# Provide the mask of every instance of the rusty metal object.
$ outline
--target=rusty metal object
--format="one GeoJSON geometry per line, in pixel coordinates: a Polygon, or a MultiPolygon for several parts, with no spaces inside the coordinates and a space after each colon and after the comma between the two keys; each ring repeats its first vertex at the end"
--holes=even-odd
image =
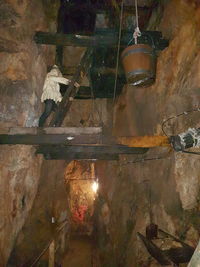
{"type": "Polygon", "coordinates": [[[149,239],[146,238],[146,237],[139,233],[137,233],[140,238],[143,242],[146,248],[152,257],[154,257],[162,266],[175,264],[177,265],[181,263],[185,263],[189,262],[194,252],[194,248],[185,243],[184,242],[160,229],[158,229],[158,232],[162,234],[165,238],[171,238],[172,241],[175,241],[181,245],[180,247],[171,247],[168,249],[162,249],[160,248],[149,239]]]}
{"type": "Polygon", "coordinates": [[[151,240],[158,237],[158,225],[152,223],[150,224],[146,227],[146,238],[150,240],[151,240]]]}
{"type": "Polygon", "coordinates": [[[122,53],[121,57],[124,68],[125,71],[128,84],[130,84],[136,86],[145,86],[149,85],[153,83],[155,79],[155,58],[153,48],[148,45],[144,44],[139,44],[135,45],[132,45],[127,47],[122,53]]]}
{"type": "Polygon", "coordinates": [[[137,234],[143,242],[147,250],[153,258],[155,258],[159,263],[160,264],[163,266],[168,265],[172,265],[172,263],[168,257],[164,254],[162,250],[155,245],[151,240],[149,240],[144,236],[138,232],[137,234]]]}

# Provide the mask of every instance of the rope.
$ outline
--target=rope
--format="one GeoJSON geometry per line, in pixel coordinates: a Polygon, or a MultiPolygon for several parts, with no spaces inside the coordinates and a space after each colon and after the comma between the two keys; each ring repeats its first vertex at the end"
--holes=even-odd
{"type": "Polygon", "coordinates": [[[114,103],[116,96],[117,79],[118,73],[119,64],[119,60],[120,44],[121,39],[122,27],[123,11],[124,4],[123,6],[123,4],[124,0],[122,0],[121,3],[120,21],[119,35],[118,40],[117,56],[116,66],[115,77],[114,92],[113,99],[113,103],[114,103]]]}
{"type": "Polygon", "coordinates": [[[136,16],[136,28],[139,28],[138,17],[138,7],[137,0],[135,0],[135,4],[136,16]]]}
{"type": "Polygon", "coordinates": [[[137,0],[135,0],[135,9],[136,13],[135,11],[136,21],[136,26],[135,30],[133,34],[133,37],[135,41],[135,44],[137,44],[137,38],[141,36],[141,33],[139,28],[138,13],[138,7],[137,0]]]}

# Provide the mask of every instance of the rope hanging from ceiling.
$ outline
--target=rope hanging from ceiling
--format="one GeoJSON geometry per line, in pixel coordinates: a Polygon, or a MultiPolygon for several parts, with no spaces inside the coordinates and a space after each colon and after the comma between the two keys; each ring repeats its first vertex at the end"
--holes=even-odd
{"type": "Polygon", "coordinates": [[[137,38],[141,36],[141,33],[139,27],[138,12],[138,7],[137,0],[135,0],[135,14],[136,22],[136,26],[135,30],[133,34],[133,38],[136,45],[138,43],[137,40],[137,38]]]}
{"type": "Polygon", "coordinates": [[[156,63],[155,56],[153,48],[152,46],[140,42],[138,45],[138,38],[142,35],[139,28],[138,2],[135,0],[135,30],[133,34],[132,38],[129,42],[127,47],[123,50],[121,57],[126,76],[127,82],[128,84],[139,87],[140,86],[150,86],[155,81],[155,77],[156,63]],[[134,43],[135,44],[131,45],[130,44],[134,39],[134,43]]]}
{"type": "Polygon", "coordinates": [[[122,0],[121,3],[120,19],[119,32],[118,42],[117,51],[116,69],[115,70],[115,79],[114,88],[113,101],[114,103],[116,96],[117,80],[119,66],[119,62],[120,46],[121,39],[122,29],[123,13],[124,4],[124,0],[122,0]]]}

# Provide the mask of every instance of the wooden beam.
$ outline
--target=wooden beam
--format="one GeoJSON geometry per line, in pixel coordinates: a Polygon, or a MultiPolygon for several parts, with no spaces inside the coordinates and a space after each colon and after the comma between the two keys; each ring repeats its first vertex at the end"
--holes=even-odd
{"type": "Polygon", "coordinates": [[[55,113],[54,114],[49,126],[60,126],[62,123],[66,114],[70,107],[72,102],[78,91],[78,89],[75,85],[75,83],[79,83],[80,84],[83,78],[86,74],[88,71],[89,67],[91,64],[91,59],[93,52],[93,50],[91,49],[87,49],[79,64],[75,73],[63,97],[61,102],[60,102],[58,107],[55,113]]]}
{"type": "Polygon", "coordinates": [[[45,158],[46,159],[50,160],[51,159],[65,159],[67,160],[77,159],[93,160],[91,159],[106,160],[118,160],[119,156],[119,154],[143,154],[145,153],[149,150],[145,148],[131,148],[124,146],[114,145],[110,146],[106,145],[102,145],[98,144],[100,145],[72,145],[58,146],[54,145],[50,146],[40,146],[38,150],[37,148],[36,154],[43,154],[45,158]]]}
{"type": "Polygon", "coordinates": [[[34,145],[55,144],[85,144],[98,143],[102,138],[102,131],[101,127],[63,127],[65,128],[60,127],[56,128],[57,127],[49,127],[41,129],[32,127],[28,128],[28,127],[20,128],[10,128],[0,129],[0,144],[14,144],[34,145]]]}
{"type": "Polygon", "coordinates": [[[101,127],[48,127],[44,128],[24,127],[14,127],[12,128],[0,128],[0,144],[23,144],[27,145],[44,144],[42,145],[49,144],[53,145],[60,144],[70,145],[91,144],[104,144],[108,146],[115,145],[122,145],[120,149],[123,149],[124,146],[132,148],[136,148],[140,147],[147,148],[161,146],[169,147],[170,143],[169,138],[165,136],[144,136],[134,137],[136,136],[128,137],[121,137],[107,136],[103,134],[101,127]]]}
{"type": "Polygon", "coordinates": [[[101,134],[102,132],[102,127],[46,127],[42,128],[34,127],[8,127],[6,128],[0,128],[0,134],[5,134],[14,135],[18,134],[19,135],[26,135],[33,134],[31,135],[46,134],[63,134],[75,136],[78,135],[84,135],[101,134]]]}
{"type": "Polygon", "coordinates": [[[115,154],[109,154],[87,153],[76,153],[72,152],[74,153],[53,153],[43,154],[45,159],[48,160],[117,160],[119,159],[119,155],[115,154]]]}
{"type": "MultiPolygon", "coordinates": [[[[116,70],[117,69],[109,67],[103,66],[101,67],[93,67],[93,72],[98,73],[103,75],[114,74],[115,74],[116,70]]],[[[63,75],[70,76],[72,76],[75,72],[77,68],[78,67],[73,66],[69,66],[65,67],[64,66],[60,67],[60,69],[63,75]]],[[[120,68],[118,71],[119,76],[120,75],[124,75],[124,70],[123,72],[120,68]]],[[[49,65],[48,70],[50,70],[51,69],[49,65]]]]}
{"type": "Polygon", "coordinates": [[[49,248],[49,260],[48,267],[54,267],[55,265],[55,241],[53,240],[50,245],[49,248]]]}
{"type": "Polygon", "coordinates": [[[97,143],[99,140],[99,136],[89,135],[84,136],[82,135],[74,137],[71,141],[71,135],[61,134],[52,134],[46,135],[48,134],[34,135],[7,135],[1,134],[0,137],[0,145],[8,144],[13,145],[19,144],[28,145],[39,145],[60,144],[90,144],[97,143]]]}
{"type": "MultiPolygon", "coordinates": [[[[64,47],[59,45],[57,46],[56,47],[55,64],[59,66],[59,69],[63,64],[63,57],[64,47]]],[[[62,5],[60,1],[60,5],[59,10],[57,16],[57,33],[64,33],[63,30],[63,26],[62,28],[63,23],[62,18],[63,18],[62,13],[62,5]]]]}
{"type": "MultiPolygon", "coordinates": [[[[102,13],[109,12],[110,14],[110,10],[113,6],[113,4],[109,1],[106,2],[106,3],[103,1],[97,1],[94,3],[87,3],[85,2],[81,3],[81,2],[77,4],[76,2],[70,2],[66,4],[66,8],[67,10],[78,11],[84,10],[85,11],[89,10],[91,12],[98,13],[102,13]]],[[[128,13],[135,13],[135,6],[131,3],[124,3],[124,11],[126,11],[128,13]]],[[[146,7],[142,5],[143,6],[138,6],[138,8],[139,10],[148,9],[148,7],[146,7]]],[[[115,3],[118,5],[119,5],[119,3],[115,3]]],[[[114,0],[110,0],[112,1],[114,0]]]]}
{"type": "MultiPolygon", "coordinates": [[[[81,3],[81,2],[77,4],[75,1],[74,3],[69,1],[66,6],[67,11],[83,11],[83,9],[86,13],[89,9],[90,12],[97,13],[106,13],[110,14],[110,10],[114,7],[113,6],[111,2],[114,0],[108,1],[106,3],[103,1],[97,1],[94,3],[84,3],[86,2],[81,3]]],[[[127,4],[125,1],[124,6],[124,12],[130,14],[134,13],[135,16],[135,5],[129,2],[127,4]]],[[[139,5],[139,2],[138,4],[138,8],[139,12],[145,10],[147,10],[152,7],[144,6],[142,2],[142,6],[139,5]]],[[[118,5],[120,4],[118,3],[117,3],[118,5]]]]}
{"type": "Polygon", "coordinates": [[[98,144],[92,145],[83,145],[79,144],[81,145],[77,145],[53,146],[42,146],[37,150],[37,154],[46,154],[50,153],[55,154],[60,154],[67,155],[71,153],[79,153],[90,154],[94,153],[99,155],[100,154],[143,154],[149,150],[146,148],[141,148],[124,146],[115,144],[113,145],[98,144]]]}
{"type": "Polygon", "coordinates": [[[102,98],[113,98],[113,87],[111,92],[111,88],[106,87],[105,90],[94,90],[94,88],[92,92],[91,87],[83,86],[81,86],[75,97],[75,99],[85,99],[102,98]]]}
{"type": "MultiPolygon", "coordinates": [[[[56,45],[67,46],[90,47],[96,47],[100,46],[107,47],[117,47],[118,41],[118,31],[110,29],[103,29],[96,31],[94,35],[72,34],[65,34],[45,32],[36,32],[34,39],[36,43],[41,44],[56,45]]],[[[140,42],[150,44],[155,46],[155,50],[162,50],[168,46],[169,42],[162,38],[161,32],[155,31],[144,31],[139,39],[140,42]]],[[[132,31],[122,31],[121,46],[123,47],[127,46],[128,42],[132,39],[132,35],[133,35],[132,31]]]]}
{"type": "MultiPolygon", "coordinates": [[[[118,31],[101,31],[103,32],[95,33],[95,35],[72,34],[61,34],[57,33],[41,32],[36,32],[34,39],[38,44],[60,45],[67,46],[89,47],[104,46],[117,46],[118,36],[118,31]]],[[[127,34],[122,41],[122,44],[125,43],[127,44],[128,40],[130,40],[132,35],[128,34],[128,38],[127,39],[127,34]]]]}
{"type": "Polygon", "coordinates": [[[63,65],[63,55],[64,47],[60,45],[56,46],[56,53],[55,60],[55,64],[60,67],[63,65]]]}

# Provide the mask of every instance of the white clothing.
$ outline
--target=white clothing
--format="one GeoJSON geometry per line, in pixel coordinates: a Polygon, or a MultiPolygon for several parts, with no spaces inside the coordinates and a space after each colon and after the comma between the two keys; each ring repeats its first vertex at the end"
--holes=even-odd
{"type": "Polygon", "coordinates": [[[54,65],[54,66],[52,69],[46,76],[43,88],[43,92],[41,98],[41,102],[43,102],[48,99],[52,99],[53,100],[57,103],[57,102],[61,102],[62,98],[62,96],[60,92],[60,88],[59,83],[61,83],[67,85],[69,84],[70,80],[67,79],[62,76],[62,74],[57,66],[54,65]]]}

